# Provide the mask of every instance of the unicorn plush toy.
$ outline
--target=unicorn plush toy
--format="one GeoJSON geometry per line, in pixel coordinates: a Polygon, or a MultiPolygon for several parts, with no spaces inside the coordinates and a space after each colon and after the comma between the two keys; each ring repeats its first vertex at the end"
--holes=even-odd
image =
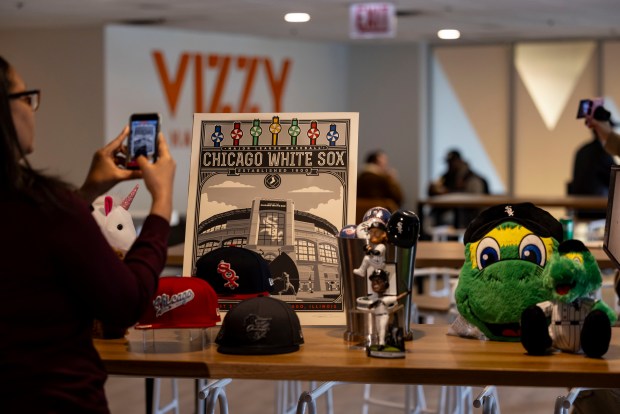
{"type": "Polygon", "coordinates": [[[103,234],[110,245],[117,253],[122,260],[137,237],[135,228],[132,217],[128,210],[138,190],[138,185],[136,185],[129,194],[121,203],[116,205],[113,197],[107,195],[98,199],[94,204],[94,208],[93,215],[101,229],[103,234]]]}
{"type": "MultiPolygon", "coordinates": [[[[135,240],[137,236],[134,224],[131,215],[128,210],[133,200],[138,189],[138,185],[136,185],[129,194],[121,203],[116,205],[113,197],[108,195],[98,198],[93,205],[93,216],[100,227],[105,238],[122,260],[135,240]]],[[[104,325],[100,320],[95,320],[93,327],[93,337],[107,339],[122,338],[126,333],[126,329],[113,326],[104,325]]]]}

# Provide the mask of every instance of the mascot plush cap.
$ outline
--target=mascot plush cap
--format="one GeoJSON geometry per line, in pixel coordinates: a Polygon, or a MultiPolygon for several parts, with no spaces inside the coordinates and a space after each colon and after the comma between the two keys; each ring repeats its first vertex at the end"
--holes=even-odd
{"type": "Polygon", "coordinates": [[[563,229],[561,223],[546,211],[538,207],[531,203],[519,203],[517,204],[502,204],[491,207],[480,213],[468,226],[464,234],[464,244],[479,240],[481,238],[491,230],[503,222],[510,221],[520,224],[533,231],[541,237],[553,237],[559,242],[563,242],[563,229]]]}

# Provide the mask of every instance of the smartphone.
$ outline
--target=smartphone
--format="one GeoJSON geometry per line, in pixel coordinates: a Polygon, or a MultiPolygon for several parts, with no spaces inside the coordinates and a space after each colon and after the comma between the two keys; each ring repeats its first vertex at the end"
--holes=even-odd
{"type": "Polygon", "coordinates": [[[595,98],[591,99],[584,99],[580,100],[576,119],[582,118],[586,118],[585,117],[593,114],[596,108],[604,104],[604,98],[595,98]]]}
{"type": "Polygon", "coordinates": [[[592,100],[590,99],[584,99],[580,100],[576,119],[584,118],[588,115],[589,115],[591,110],[592,104],[592,100]]]}
{"type": "Polygon", "coordinates": [[[161,116],[157,113],[145,113],[143,114],[132,114],[129,121],[130,128],[127,149],[128,149],[126,163],[126,167],[130,169],[137,169],[138,165],[135,159],[141,155],[145,156],[149,162],[153,163],[157,161],[158,153],[157,139],[161,126],[161,116]]]}

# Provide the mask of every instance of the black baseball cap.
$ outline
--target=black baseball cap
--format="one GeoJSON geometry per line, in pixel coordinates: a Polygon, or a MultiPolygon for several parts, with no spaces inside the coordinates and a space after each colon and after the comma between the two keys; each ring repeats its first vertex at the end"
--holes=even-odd
{"type": "Polygon", "coordinates": [[[539,236],[544,237],[554,237],[560,244],[563,240],[563,229],[562,224],[549,213],[529,202],[528,203],[506,204],[502,204],[490,207],[484,210],[475,218],[471,221],[464,234],[464,244],[479,240],[492,229],[504,222],[511,221],[520,224],[529,229],[539,236]]]}
{"type": "Polygon", "coordinates": [[[290,353],[299,350],[300,345],[304,343],[302,331],[298,316],[287,303],[272,297],[256,297],[240,302],[227,312],[215,342],[219,345],[217,351],[226,354],[251,355],[262,355],[290,353]]]}
{"type": "Polygon", "coordinates": [[[214,250],[202,256],[196,263],[196,276],[210,283],[220,299],[242,300],[258,296],[268,296],[273,290],[274,284],[269,267],[269,263],[257,252],[244,248],[232,246],[226,246],[214,250]]]}

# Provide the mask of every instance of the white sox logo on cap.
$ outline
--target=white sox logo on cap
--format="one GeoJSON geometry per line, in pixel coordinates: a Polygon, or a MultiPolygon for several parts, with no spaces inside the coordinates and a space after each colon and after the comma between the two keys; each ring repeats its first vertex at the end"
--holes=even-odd
{"type": "Polygon", "coordinates": [[[227,300],[242,300],[252,297],[269,295],[273,289],[273,282],[268,261],[258,253],[245,248],[232,246],[224,246],[206,253],[196,261],[196,277],[206,280],[213,288],[220,298],[227,300]]]}
{"type": "Polygon", "coordinates": [[[270,329],[271,323],[272,318],[266,317],[261,317],[254,314],[250,314],[244,319],[245,328],[248,338],[253,341],[257,341],[261,339],[266,337],[270,329]]]}
{"type": "Polygon", "coordinates": [[[217,267],[217,271],[226,281],[224,286],[233,290],[240,285],[236,282],[239,278],[236,273],[231,267],[231,264],[221,260],[217,267]]]}

